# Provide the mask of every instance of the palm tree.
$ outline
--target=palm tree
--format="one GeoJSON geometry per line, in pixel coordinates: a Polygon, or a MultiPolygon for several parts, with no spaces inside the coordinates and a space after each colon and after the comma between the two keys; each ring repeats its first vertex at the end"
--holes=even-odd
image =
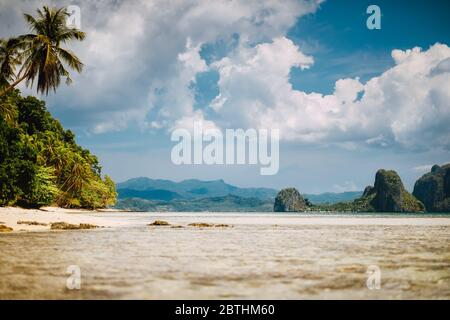
{"type": "MultiPolygon", "coordinates": [[[[16,68],[21,62],[19,57],[19,53],[21,48],[21,41],[15,38],[10,39],[0,39],[0,88],[3,88],[7,86],[15,80],[15,76],[16,68]]],[[[11,97],[7,96],[6,99],[0,98],[0,114],[9,125],[14,126],[14,120],[17,116],[17,111],[12,101],[11,97]]]]}
{"type": "Polygon", "coordinates": [[[20,65],[21,61],[19,55],[22,44],[20,40],[16,38],[9,39],[0,39],[0,86],[6,86],[15,80],[16,66],[20,65]]]}
{"type": "Polygon", "coordinates": [[[18,37],[24,49],[20,52],[19,57],[23,64],[16,80],[0,92],[0,97],[8,92],[25,79],[27,86],[32,86],[37,78],[37,92],[47,94],[50,89],[56,90],[60,83],[62,77],[64,77],[68,85],[71,81],[69,73],[64,66],[66,65],[78,72],[82,72],[83,64],[74,53],[67,49],[62,48],[61,45],[73,40],[83,41],[85,37],[85,33],[77,29],[67,27],[66,23],[66,19],[69,15],[65,8],[56,9],[45,6],[37,11],[37,17],[27,14],[23,15],[33,33],[24,35],[18,37]]]}

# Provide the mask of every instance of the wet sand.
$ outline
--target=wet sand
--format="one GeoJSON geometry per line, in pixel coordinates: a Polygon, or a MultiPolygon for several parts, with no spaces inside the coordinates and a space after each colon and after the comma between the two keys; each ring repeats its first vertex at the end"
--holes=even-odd
{"type": "Polygon", "coordinates": [[[103,227],[113,227],[123,225],[129,222],[119,217],[109,217],[98,215],[94,215],[100,212],[106,213],[117,212],[119,211],[111,209],[106,209],[98,211],[78,209],[69,209],[54,207],[44,207],[40,209],[25,209],[17,207],[0,207],[0,224],[13,229],[12,232],[29,232],[46,231],[50,230],[50,224],[54,222],[64,222],[72,224],[78,224],[83,223],[97,225],[103,227]],[[21,222],[32,222],[35,224],[21,223],[21,222]]]}

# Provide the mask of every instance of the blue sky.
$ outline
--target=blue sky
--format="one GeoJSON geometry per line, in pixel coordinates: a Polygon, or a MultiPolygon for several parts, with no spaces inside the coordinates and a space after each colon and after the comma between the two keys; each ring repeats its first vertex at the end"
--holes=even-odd
{"type": "MultiPolygon", "coordinates": [[[[296,187],[302,192],[313,193],[333,191],[361,190],[373,181],[376,170],[382,168],[398,170],[408,189],[434,163],[450,162],[450,130],[446,124],[450,117],[449,86],[450,70],[448,66],[450,38],[449,1],[370,1],[330,0],[319,4],[312,1],[261,2],[243,1],[232,6],[226,2],[183,1],[169,4],[155,0],[152,7],[138,0],[133,5],[125,1],[81,2],[51,1],[56,5],[79,4],[82,14],[82,27],[88,34],[86,41],[73,47],[87,65],[84,73],[74,77],[73,85],[61,88],[56,94],[45,98],[52,113],[77,134],[77,141],[99,156],[104,171],[118,181],[138,176],[179,180],[191,178],[218,179],[241,186],[296,187]],[[191,165],[175,166],[169,158],[174,143],[170,141],[170,129],[198,117],[220,128],[283,127],[280,148],[280,170],[275,176],[260,176],[259,166],[191,165]],[[368,30],[366,9],[371,3],[381,7],[381,30],[368,30]],[[421,51],[411,49],[421,47],[421,51]]],[[[19,15],[40,5],[38,1],[17,2],[4,0],[0,2],[1,36],[25,32],[19,15]]]]}
{"type": "Polygon", "coordinates": [[[346,77],[354,77],[358,76],[364,81],[383,72],[394,64],[390,54],[393,49],[408,49],[416,46],[427,48],[437,42],[450,44],[450,23],[448,17],[450,6],[449,1],[425,1],[421,0],[401,1],[365,1],[338,0],[325,2],[316,13],[302,18],[289,30],[288,37],[300,45],[304,44],[306,53],[314,55],[316,62],[315,67],[303,72],[296,69],[292,71],[292,81],[294,88],[309,91],[318,91],[324,93],[332,93],[336,79],[346,77]],[[380,7],[382,15],[382,30],[370,30],[364,27],[368,16],[365,9],[372,4],[376,4],[380,7]]]}

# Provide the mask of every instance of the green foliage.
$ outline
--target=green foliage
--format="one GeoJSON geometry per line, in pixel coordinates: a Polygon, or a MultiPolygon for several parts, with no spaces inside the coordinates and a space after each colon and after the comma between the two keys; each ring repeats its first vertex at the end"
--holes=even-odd
{"type": "Polygon", "coordinates": [[[21,97],[18,90],[12,89],[24,79],[27,86],[32,86],[35,80],[38,92],[48,94],[49,90],[56,90],[63,78],[70,84],[71,80],[66,66],[80,73],[84,66],[75,54],[60,46],[74,40],[82,41],[85,37],[85,33],[79,30],[67,27],[66,20],[68,14],[65,8],[58,9],[45,6],[36,12],[36,16],[23,14],[31,32],[12,39],[0,40],[0,205],[19,205],[35,207],[50,204],[56,204],[66,206],[96,208],[114,204],[116,196],[114,184],[109,178],[101,179],[101,169],[96,157],[76,144],[72,131],[65,131],[59,122],[51,117],[43,102],[34,97],[21,97]]]}
{"type": "Polygon", "coordinates": [[[113,205],[117,196],[114,182],[107,176],[101,179],[101,169],[97,157],[76,144],[74,134],[68,130],[64,130],[60,123],[52,117],[45,107],[45,103],[33,97],[22,98],[17,90],[0,99],[0,105],[7,101],[12,111],[8,110],[8,114],[16,115],[7,118],[5,109],[0,109],[0,205],[18,205],[30,207],[38,207],[52,204],[67,207],[100,208],[113,205]]]}
{"type": "Polygon", "coordinates": [[[405,190],[402,194],[404,210],[406,212],[421,212],[425,211],[425,208],[422,202],[420,201],[411,194],[405,190]]]}
{"type": "Polygon", "coordinates": [[[355,201],[340,202],[333,204],[327,205],[329,204],[321,204],[313,206],[313,210],[324,211],[350,212],[372,212],[376,211],[371,204],[375,196],[373,193],[372,195],[364,196],[354,200],[355,201]]]}
{"type": "Polygon", "coordinates": [[[115,205],[117,196],[116,187],[115,183],[114,182],[108,175],[105,175],[104,180],[104,184],[106,187],[107,192],[105,193],[103,198],[104,204],[104,206],[111,206],[115,205]]]}
{"type": "Polygon", "coordinates": [[[8,97],[0,101],[0,113],[3,117],[5,122],[10,126],[14,126],[17,120],[18,114],[17,108],[15,107],[13,98],[9,96],[8,97]]]}
{"type": "Polygon", "coordinates": [[[0,205],[9,205],[14,204],[22,198],[26,194],[31,193],[33,186],[33,180],[37,170],[36,159],[36,152],[25,142],[21,138],[21,133],[19,129],[11,127],[7,124],[2,116],[0,116],[0,205]]]}
{"type": "Polygon", "coordinates": [[[29,207],[40,207],[46,205],[52,204],[59,192],[56,182],[55,169],[52,167],[46,167],[38,166],[36,173],[33,178],[31,192],[27,194],[23,197],[25,205],[29,207]]]}
{"type": "Polygon", "coordinates": [[[32,135],[40,132],[42,133],[48,130],[55,129],[51,127],[55,121],[48,112],[45,107],[45,103],[32,96],[27,97],[19,100],[17,105],[19,113],[19,117],[18,121],[21,126],[27,134],[32,135]]]}
{"type": "Polygon", "coordinates": [[[21,48],[21,41],[15,37],[10,39],[0,39],[0,87],[6,85],[15,80],[16,68],[21,62],[19,52],[21,48]]]}

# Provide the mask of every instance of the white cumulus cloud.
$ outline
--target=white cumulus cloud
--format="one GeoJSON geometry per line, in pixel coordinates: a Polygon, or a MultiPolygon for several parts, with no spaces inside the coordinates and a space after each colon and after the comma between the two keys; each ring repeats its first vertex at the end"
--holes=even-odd
{"type": "Polygon", "coordinates": [[[100,133],[113,130],[122,130],[132,125],[153,128],[170,125],[181,117],[190,117],[195,112],[193,108],[194,98],[190,88],[196,73],[205,70],[204,61],[199,58],[198,52],[200,45],[238,34],[241,42],[252,43],[263,42],[284,34],[296,21],[298,17],[315,11],[322,0],[306,0],[266,1],[252,0],[240,1],[218,0],[170,0],[136,0],[68,1],[60,0],[46,1],[32,0],[20,2],[13,0],[0,0],[0,12],[2,19],[0,37],[11,36],[26,33],[27,29],[22,16],[23,12],[34,13],[35,9],[44,5],[57,6],[78,5],[81,9],[81,28],[88,33],[86,41],[72,46],[86,66],[82,75],[73,75],[74,83],[69,87],[61,86],[57,94],[47,98],[50,106],[58,106],[57,112],[74,126],[100,133]]]}
{"type": "Polygon", "coordinates": [[[155,130],[173,128],[192,119],[202,119],[211,125],[226,128],[279,128],[282,139],[307,144],[334,144],[354,149],[361,145],[379,148],[400,147],[411,150],[423,150],[435,148],[450,149],[450,48],[444,44],[436,44],[427,49],[393,50],[391,55],[396,65],[363,84],[358,78],[337,80],[333,94],[309,93],[293,89],[289,79],[291,69],[295,67],[302,69],[314,67],[314,57],[304,54],[298,46],[285,36],[300,16],[315,12],[322,1],[295,0],[277,1],[180,0],[128,1],[119,0],[89,1],[26,1],[0,0],[2,19],[0,37],[24,33],[28,30],[21,16],[23,12],[31,12],[44,4],[59,6],[79,4],[82,15],[82,29],[88,33],[87,40],[72,47],[87,66],[82,74],[73,76],[74,82],[70,87],[61,86],[56,94],[48,97],[49,106],[72,127],[84,129],[96,133],[126,129],[132,126],[155,130]],[[195,94],[192,89],[197,73],[215,69],[219,74],[219,93],[207,110],[195,110],[195,94]],[[224,57],[208,66],[199,54],[202,45],[229,38],[233,34],[239,34],[239,40],[235,48],[224,57]]]}
{"type": "Polygon", "coordinates": [[[426,50],[415,48],[406,51],[398,50],[391,51],[395,66],[362,84],[358,79],[341,79],[336,82],[334,94],[307,93],[293,89],[289,81],[289,73],[292,67],[308,68],[313,62],[313,58],[304,55],[292,41],[282,37],[252,48],[241,49],[237,53],[213,64],[220,74],[220,95],[213,101],[213,106],[224,125],[248,126],[262,128],[280,128],[281,138],[306,143],[334,143],[338,144],[354,143],[380,147],[399,146],[408,149],[450,148],[450,74],[448,66],[450,55],[450,48],[443,44],[436,44],[426,50]]]}

